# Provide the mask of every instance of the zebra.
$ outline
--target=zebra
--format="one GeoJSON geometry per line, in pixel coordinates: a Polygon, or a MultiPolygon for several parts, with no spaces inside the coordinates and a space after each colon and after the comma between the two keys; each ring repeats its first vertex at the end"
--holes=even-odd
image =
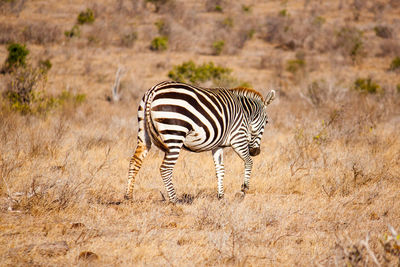
{"type": "Polygon", "coordinates": [[[241,87],[232,89],[218,88],[206,88],[173,81],[164,81],[154,86],[145,93],[138,107],[138,124],[137,147],[130,161],[127,186],[124,199],[132,199],[135,178],[145,158],[153,144],[165,153],[160,169],[162,179],[166,188],[170,202],[176,203],[177,199],[172,180],[172,173],[180,152],[182,148],[192,152],[212,151],[218,184],[218,192],[217,197],[220,199],[224,197],[224,190],[223,183],[224,175],[223,148],[231,147],[244,162],[244,181],[241,187],[243,194],[249,189],[250,176],[253,164],[252,156],[257,156],[260,152],[260,144],[263,133],[268,120],[266,108],[275,98],[275,91],[271,90],[264,100],[261,94],[253,89],[241,87]]]}

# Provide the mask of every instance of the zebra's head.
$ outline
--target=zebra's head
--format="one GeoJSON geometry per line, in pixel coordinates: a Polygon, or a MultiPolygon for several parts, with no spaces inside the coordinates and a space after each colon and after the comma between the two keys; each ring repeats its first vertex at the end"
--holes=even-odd
{"type": "Polygon", "coordinates": [[[268,118],[266,108],[275,98],[275,91],[271,90],[267,95],[264,102],[257,106],[257,110],[254,114],[254,116],[250,124],[250,134],[251,136],[249,144],[249,152],[251,156],[256,156],[260,154],[260,144],[262,136],[264,132],[264,128],[268,121],[268,118]]]}

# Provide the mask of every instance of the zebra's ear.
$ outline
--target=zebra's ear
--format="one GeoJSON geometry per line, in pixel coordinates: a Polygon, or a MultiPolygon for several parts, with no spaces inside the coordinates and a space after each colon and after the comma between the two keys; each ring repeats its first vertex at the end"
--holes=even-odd
{"type": "Polygon", "coordinates": [[[275,92],[274,90],[271,90],[267,95],[264,102],[266,104],[264,105],[269,105],[275,98],[276,93],[275,92]]]}

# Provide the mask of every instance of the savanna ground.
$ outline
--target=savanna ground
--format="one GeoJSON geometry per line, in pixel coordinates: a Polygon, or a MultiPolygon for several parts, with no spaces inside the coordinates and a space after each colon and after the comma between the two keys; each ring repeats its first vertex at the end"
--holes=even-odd
{"type": "Polygon", "coordinates": [[[400,58],[396,66],[396,57],[400,57],[400,4],[398,0],[260,1],[167,1],[81,1],[73,0],[45,1],[1,0],[0,5],[0,62],[5,65],[8,56],[7,45],[12,42],[23,43],[30,52],[25,66],[3,71],[1,75],[0,150],[0,266],[95,265],[262,265],[324,265],[371,265],[394,266],[400,264],[400,242],[389,226],[400,232],[400,58]],[[278,97],[269,107],[270,120],[263,137],[261,154],[255,158],[250,192],[242,199],[236,196],[242,182],[243,164],[231,149],[225,149],[225,200],[216,200],[217,186],[211,153],[198,154],[182,152],[175,170],[173,182],[183,203],[173,205],[163,200],[164,187],[158,170],[163,154],[153,147],[137,177],[133,201],[123,201],[129,161],[136,144],[136,110],[141,95],[155,83],[166,79],[170,69],[189,60],[198,64],[210,62],[233,70],[231,78],[201,82],[206,86],[235,86],[245,82],[265,95],[272,88],[278,92],[278,97]],[[29,100],[24,109],[8,97],[18,77],[35,81],[31,86],[43,96],[29,100]],[[117,68],[121,68],[120,101],[113,101],[111,91],[117,68]],[[77,22],[78,14],[88,8],[93,11],[94,21],[77,22]],[[52,68],[35,76],[38,66],[48,59],[52,68]],[[164,36],[164,44],[151,44],[153,39],[164,36]]]}

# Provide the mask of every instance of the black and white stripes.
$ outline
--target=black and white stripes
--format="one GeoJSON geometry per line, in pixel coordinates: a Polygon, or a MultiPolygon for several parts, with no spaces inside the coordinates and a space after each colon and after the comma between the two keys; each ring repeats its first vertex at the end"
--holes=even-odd
{"type": "Polygon", "coordinates": [[[137,148],[130,162],[128,181],[125,197],[132,198],[134,179],[140,168],[152,144],[164,151],[165,155],[160,169],[162,178],[169,196],[170,201],[176,202],[176,196],[172,181],[172,173],[180,152],[182,148],[193,152],[212,151],[218,182],[218,198],[224,197],[223,185],[224,172],[223,155],[223,148],[231,146],[234,150],[243,160],[245,164],[244,182],[242,186],[243,193],[248,189],[253,162],[250,156],[257,156],[260,152],[260,142],[267,121],[266,106],[274,99],[275,93],[272,89],[264,100],[259,93],[252,89],[244,88],[227,89],[221,88],[210,89],[193,86],[187,84],[167,81],[160,83],[148,90],[142,99],[138,109],[138,120],[139,124],[137,148]]]}

